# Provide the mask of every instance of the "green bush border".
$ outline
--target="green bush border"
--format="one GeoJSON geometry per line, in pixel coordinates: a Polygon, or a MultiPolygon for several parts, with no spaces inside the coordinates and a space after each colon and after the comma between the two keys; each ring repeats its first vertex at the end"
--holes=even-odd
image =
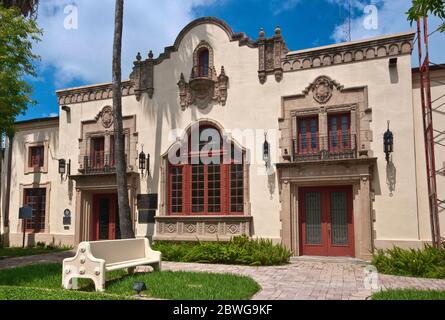
{"type": "Polygon", "coordinates": [[[272,266],[288,264],[292,254],[283,244],[273,244],[272,240],[262,239],[251,240],[246,236],[233,237],[230,241],[204,242],[205,241],[188,242],[155,241],[153,245],[154,250],[162,251],[162,259],[166,261],[179,262],[187,262],[217,264],[246,265],[249,266],[272,266]]]}

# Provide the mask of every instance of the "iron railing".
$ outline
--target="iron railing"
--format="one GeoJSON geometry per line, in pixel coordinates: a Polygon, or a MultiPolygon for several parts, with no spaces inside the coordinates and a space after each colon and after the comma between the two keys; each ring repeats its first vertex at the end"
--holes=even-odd
{"type": "Polygon", "coordinates": [[[312,161],[333,160],[353,159],[357,158],[357,144],[356,135],[347,133],[348,134],[338,133],[330,134],[327,136],[322,136],[318,134],[313,134],[310,133],[302,135],[300,134],[297,139],[293,139],[293,161],[296,162],[312,161]]]}
{"type": "Polygon", "coordinates": [[[196,66],[192,68],[191,77],[191,79],[203,78],[207,78],[212,79],[213,77],[213,68],[210,68],[206,66],[196,66]]]}
{"type": "MultiPolygon", "coordinates": [[[[84,174],[97,174],[116,173],[116,163],[114,154],[107,154],[100,152],[93,154],[94,155],[84,157],[84,163],[83,170],[84,174]]],[[[125,161],[127,161],[127,154],[125,157],[125,161]]]]}

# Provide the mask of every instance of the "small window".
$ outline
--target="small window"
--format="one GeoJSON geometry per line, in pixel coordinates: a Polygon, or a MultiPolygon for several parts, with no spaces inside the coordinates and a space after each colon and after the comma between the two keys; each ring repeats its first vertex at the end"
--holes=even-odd
{"type": "Polygon", "coordinates": [[[29,149],[29,153],[28,166],[31,168],[40,168],[44,167],[44,146],[36,146],[34,147],[30,147],[29,149]]]}
{"type": "Polygon", "coordinates": [[[209,53],[208,49],[202,49],[199,53],[199,58],[198,56],[199,61],[198,68],[198,73],[199,77],[207,77],[209,74],[209,53]]]}

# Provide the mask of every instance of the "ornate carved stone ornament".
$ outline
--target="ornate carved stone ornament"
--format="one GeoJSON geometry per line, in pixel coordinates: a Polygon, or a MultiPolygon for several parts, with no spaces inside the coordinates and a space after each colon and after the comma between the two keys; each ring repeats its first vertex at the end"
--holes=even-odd
{"type": "Polygon", "coordinates": [[[259,35],[259,39],[257,40],[259,52],[259,68],[258,72],[260,83],[263,84],[267,81],[267,76],[273,74],[277,82],[281,82],[283,75],[282,60],[288,51],[287,47],[284,41],[282,36],[280,27],[276,27],[275,31],[275,35],[269,39],[265,37],[265,33],[263,29],[261,29],[259,35]]]}
{"type": "Polygon", "coordinates": [[[217,73],[214,64],[213,48],[205,41],[201,41],[195,50],[193,56],[194,66],[192,70],[189,82],[186,82],[184,74],[182,72],[178,84],[181,109],[185,110],[191,105],[196,105],[198,108],[203,109],[207,108],[212,102],[225,106],[227,99],[227,94],[228,78],[225,72],[224,66],[221,67],[221,71],[219,75],[217,73]],[[203,67],[199,65],[199,55],[202,50],[207,50],[209,55],[208,58],[208,66],[203,67]]]}
{"type": "Polygon", "coordinates": [[[150,100],[153,96],[154,92],[154,64],[155,64],[151,49],[148,55],[148,59],[142,61],[142,57],[140,53],[137,54],[136,59],[134,63],[133,71],[130,76],[131,81],[134,87],[134,92],[139,102],[143,93],[147,93],[150,100]]]}
{"type": "Polygon", "coordinates": [[[307,88],[303,92],[306,96],[310,92],[312,92],[314,100],[320,104],[327,104],[332,97],[334,87],[341,91],[342,86],[330,78],[326,76],[320,76],[307,88]]]}
{"type": "Polygon", "coordinates": [[[102,124],[105,129],[109,129],[113,124],[114,123],[114,119],[113,110],[111,106],[105,106],[99,113],[94,120],[99,121],[100,118],[102,124]]]}
{"type": "Polygon", "coordinates": [[[327,77],[321,77],[316,80],[316,81],[313,88],[313,93],[314,99],[318,102],[322,104],[324,104],[328,102],[332,96],[333,84],[327,77]]]}

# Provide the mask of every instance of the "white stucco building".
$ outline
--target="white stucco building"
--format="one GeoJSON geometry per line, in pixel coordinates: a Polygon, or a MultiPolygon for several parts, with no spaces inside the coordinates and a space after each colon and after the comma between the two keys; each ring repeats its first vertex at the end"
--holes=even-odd
{"type": "MultiPolygon", "coordinates": [[[[157,58],[137,56],[130,79],[123,82],[123,105],[129,196],[136,236],[167,240],[224,240],[240,234],[283,242],[297,255],[351,256],[366,259],[374,249],[394,246],[419,247],[431,240],[423,134],[418,75],[411,65],[414,33],[410,32],[298,51],[289,51],[278,27],[270,38],[262,30],[257,40],[251,40],[242,33],[235,33],[222,21],[215,18],[202,18],[192,22],[181,31],[174,44],[157,58]],[[190,134],[198,124],[203,142],[213,142],[212,157],[225,161],[207,163],[199,159],[200,149],[188,148],[190,134]],[[394,135],[394,152],[386,159],[383,136],[389,127],[394,135]],[[150,155],[149,170],[141,174],[138,157],[142,150],[150,155]],[[268,147],[270,161],[265,161],[265,142],[268,147]],[[220,142],[205,137],[216,134],[220,142]]],[[[34,218],[26,223],[28,244],[42,241],[75,245],[84,240],[111,239],[119,237],[114,166],[112,101],[111,83],[59,90],[60,117],[17,122],[14,141],[8,141],[4,154],[1,180],[1,232],[5,241],[13,245],[21,244],[23,226],[18,217],[19,208],[27,204],[34,208],[34,218]],[[66,160],[66,175],[59,174],[60,159],[66,160]]],[[[439,68],[431,71],[436,79],[445,79],[445,71],[439,68]]],[[[445,91],[445,86],[435,86],[432,94],[439,98],[445,91]]],[[[439,192],[445,193],[445,184],[439,184],[439,192]]],[[[444,156],[437,151],[438,161],[443,162],[444,156]]]]}

